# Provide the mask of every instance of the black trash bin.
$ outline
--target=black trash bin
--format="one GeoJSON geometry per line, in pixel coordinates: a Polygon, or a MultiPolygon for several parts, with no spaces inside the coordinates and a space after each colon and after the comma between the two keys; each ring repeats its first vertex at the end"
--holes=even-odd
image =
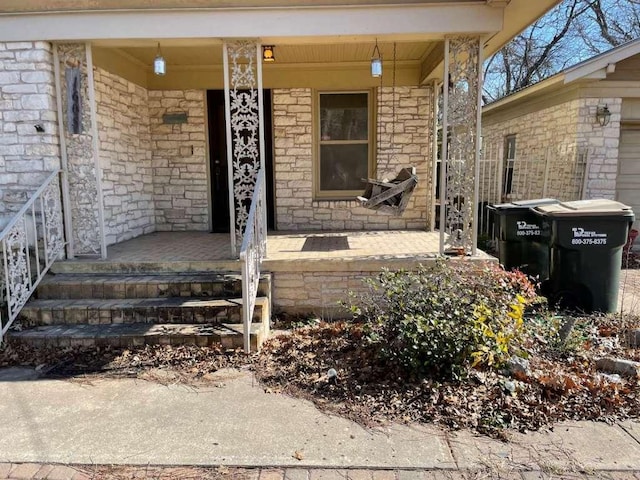
{"type": "Polygon", "coordinates": [[[549,249],[547,243],[542,241],[540,222],[540,218],[531,208],[539,206],[557,204],[558,200],[546,198],[499,204],[488,206],[495,214],[494,238],[497,242],[498,255],[500,263],[508,270],[517,269],[531,276],[544,280],[548,278],[549,268],[549,249]]]}
{"type": "Polygon", "coordinates": [[[634,220],[634,214],[630,207],[611,200],[599,199],[597,200],[585,200],[535,207],[534,211],[541,219],[543,236],[550,246],[550,271],[549,280],[546,286],[551,303],[559,307],[586,311],[616,312],[622,256],[622,249],[626,242],[629,229],[634,220]]]}

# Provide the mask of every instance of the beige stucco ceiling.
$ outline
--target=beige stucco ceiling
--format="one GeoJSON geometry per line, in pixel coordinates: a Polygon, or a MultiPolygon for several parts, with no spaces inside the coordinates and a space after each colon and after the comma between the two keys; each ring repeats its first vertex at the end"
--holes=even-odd
{"type": "MultiPolygon", "coordinates": [[[[96,47],[113,48],[117,52],[126,56],[142,66],[151,67],[153,60],[157,53],[158,44],[160,44],[162,54],[169,65],[176,66],[195,66],[222,65],[222,48],[221,44],[197,45],[178,45],[173,42],[146,42],[141,45],[134,42],[130,45],[122,45],[114,48],[104,44],[97,44],[96,47]]],[[[321,44],[291,45],[275,45],[275,56],[279,65],[290,64],[300,64],[368,62],[371,57],[375,42],[359,43],[321,44]]],[[[435,42],[397,42],[396,47],[396,61],[401,62],[420,62],[439,44],[435,42]]],[[[378,42],[379,48],[385,61],[391,62],[393,58],[393,42],[378,42]]]]}

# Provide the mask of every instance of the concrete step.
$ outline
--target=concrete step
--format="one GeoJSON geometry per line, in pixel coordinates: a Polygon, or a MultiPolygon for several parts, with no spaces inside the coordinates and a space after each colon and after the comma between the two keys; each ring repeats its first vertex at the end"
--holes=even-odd
{"type": "MultiPolygon", "coordinates": [[[[200,297],[217,298],[242,297],[241,275],[235,274],[197,273],[187,274],[160,274],[151,275],[137,274],[56,274],[45,277],[37,289],[36,295],[37,299],[132,299],[178,297],[200,297]]],[[[270,296],[271,278],[269,274],[263,274],[261,278],[258,290],[258,296],[270,296]]]]}
{"type": "MultiPolygon", "coordinates": [[[[93,325],[142,323],[205,324],[241,323],[242,298],[219,299],[204,297],[199,298],[179,297],[169,297],[167,298],[81,299],[57,299],[34,300],[27,303],[18,317],[22,325],[29,327],[47,325],[71,325],[86,324],[93,325]]],[[[269,301],[267,297],[257,297],[253,320],[260,320],[265,313],[269,318],[269,301]]]]}
{"type": "MultiPolygon", "coordinates": [[[[10,331],[7,336],[9,342],[24,343],[36,346],[57,346],[61,347],[76,346],[107,346],[122,347],[141,346],[147,344],[166,344],[177,345],[190,344],[204,346],[220,343],[225,348],[243,348],[243,326],[239,324],[158,324],[133,323],[128,324],[90,325],[85,324],[77,325],[40,326],[21,331],[10,331]]],[[[254,322],[251,327],[250,339],[252,352],[258,350],[268,335],[268,322],[254,322]]]]}

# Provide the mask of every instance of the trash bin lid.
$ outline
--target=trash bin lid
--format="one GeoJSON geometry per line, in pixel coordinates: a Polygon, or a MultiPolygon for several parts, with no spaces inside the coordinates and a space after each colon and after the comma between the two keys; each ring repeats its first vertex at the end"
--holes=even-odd
{"type": "Polygon", "coordinates": [[[533,208],[537,213],[550,216],[634,216],[631,207],[616,201],[605,199],[593,199],[591,200],[582,200],[567,202],[563,202],[553,205],[544,205],[533,208]]]}
{"type": "Polygon", "coordinates": [[[530,208],[543,205],[556,204],[560,202],[556,199],[548,198],[544,198],[540,199],[536,199],[516,201],[512,202],[513,204],[517,206],[530,208]]]}
{"type": "Polygon", "coordinates": [[[490,209],[499,210],[510,210],[508,209],[527,210],[537,206],[555,204],[559,203],[559,201],[555,199],[549,198],[538,199],[524,200],[505,203],[490,205],[489,206],[490,209]]]}

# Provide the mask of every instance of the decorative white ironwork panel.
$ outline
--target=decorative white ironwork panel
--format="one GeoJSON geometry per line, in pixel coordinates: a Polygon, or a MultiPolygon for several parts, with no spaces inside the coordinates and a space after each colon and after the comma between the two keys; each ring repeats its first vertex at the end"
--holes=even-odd
{"type": "Polygon", "coordinates": [[[43,223],[46,259],[46,264],[50,264],[57,259],[63,249],[65,244],[61,197],[59,180],[57,175],[53,181],[46,187],[41,198],[41,208],[43,219],[43,223]]]}
{"type": "Polygon", "coordinates": [[[0,341],[54,261],[62,256],[66,244],[62,213],[62,207],[59,177],[59,170],[51,173],[43,184],[15,216],[9,222],[4,230],[0,231],[0,286],[3,290],[0,294],[0,341]],[[39,253],[44,251],[44,257],[39,253]]]}
{"type": "Polygon", "coordinates": [[[257,46],[255,42],[248,41],[226,42],[226,50],[228,70],[228,113],[227,138],[230,139],[231,163],[235,237],[236,246],[240,246],[247,223],[254,189],[261,164],[260,153],[260,105],[259,97],[262,93],[258,85],[257,64],[260,60],[257,55],[257,46]]]}
{"type": "Polygon", "coordinates": [[[91,117],[92,113],[90,102],[86,44],[56,44],[59,61],[61,101],[63,113],[60,124],[66,146],[69,192],[74,253],[78,255],[101,255],[102,239],[98,198],[101,194],[96,166],[91,117]]]}
{"type": "Polygon", "coordinates": [[[26,302],[31,294],[30,288],[30,280],[28,254],[28,246],[26,218],[23,216],[9,231],[3,242],[4,257],[4,266],[6,274],[5,283],[9,293],[7,296],[7,306],[9,318],[15,316],[26,302]]]}
{"type": "Polygon", "coordinates": [[[448,39],[448,72],[444,73],[448,81],[448,97],[445,103],[447,154],[445,161],[446,166],[445,177],[445,197],[442,203],[445,207],[445,231],[448,235],[446,243],[449,248],[459,249],[468,254],[474,250],[475,197],[478,114],[478,100],[480,92],[480,39],[476,37],[457,37],[448,39]]]}

